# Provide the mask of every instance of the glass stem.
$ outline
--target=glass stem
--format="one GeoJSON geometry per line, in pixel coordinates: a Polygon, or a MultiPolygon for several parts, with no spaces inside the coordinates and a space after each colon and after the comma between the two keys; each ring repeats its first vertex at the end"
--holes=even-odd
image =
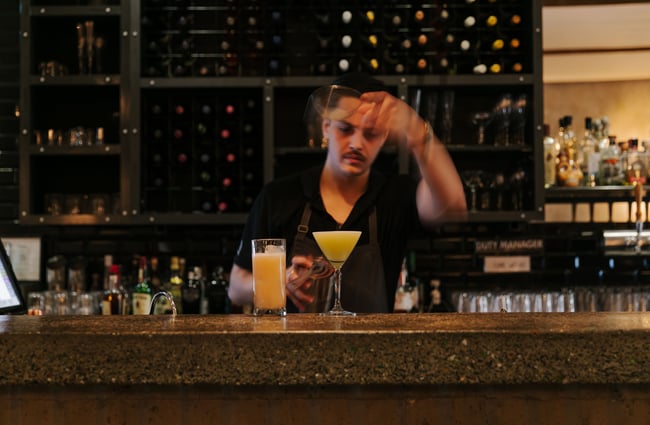
{"type": "Polygon", "coordinates": [[[334,282],[334,290],[335,296],[334,305],[331,311],[338,312],[343,310],[341,303],[341,268],[336,268],[333,276],[334,282]]]}

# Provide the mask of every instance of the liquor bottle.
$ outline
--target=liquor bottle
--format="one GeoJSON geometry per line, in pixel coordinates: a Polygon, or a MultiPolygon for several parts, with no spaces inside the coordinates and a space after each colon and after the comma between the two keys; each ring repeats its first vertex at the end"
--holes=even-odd
{"type": "Polygon", "coordinates": [[[178,256],[172,256],[170,260],[170,274],[168,284],[169,291],[174,299],[177,309],[177,313],[182,313],[182,293],[183,279],[180,270],[180,261],[178,256]]]}
{"type": "Polygon", "coordinates": [[[560,144],[561,151],[565,151],[567,155],[568,160],[575,161],[576,157],[577,145],[577,141],[575,133],[573,129],[572,122],[572,116],[566,116],[561,118],[559,122],[558,140],[560,144]]]}
{"type": "Polygon", "coordinates": [[[202,281],[203,283],[202,271],[200,267],[194,267],[194,269],[188,272],[188,276],[182,287],[182,310],[184,314],[201,314],[201,309],[202,281]]]}
{"type": "Polygon", "coordinates": [[[417,312],[420,300],[419,296],[417,279],[413,275],[413,266],[407,264],[411,264],[414,260],[414,256],[413,253],[403,259],[401,271],[398,279],[398,283],[395,295],[395,299],[393,309],[393,313],[406,313],[417,312]]]}
{"type": "Polygon", "coordinates": [[[545,187],[549,187],[556,184],[556,172],[559,150],[559,143],[550,134],[550,124],[544,124],[544,137],[543,141],[544,153],[544,177],[545,187]]]}
{"type": "Polygon", "coordinates": [[[626,178],[626,182],[629,184],[645,184],[648,176],[648,152],[644,151],[639,151],[638,146],[638,139],[634,138],[628,141],[629,147],[628,152],[627,165],[625,170],[626,178]]]}
{"type": "Polygon", "coordinates": [[[104,257],[103,261],[104,267],[104,273],[103,277],[102,288],[103,290],[107,290],[109,286],[109,278],[111,270],[111,266],[113,265],[113,256],[109,254],[105,254],[104,257]]]}
{"type": "Polygon", "coordinates": [[[132,311],[134,315],[144,315],[149,314],[149,312],[152,296],[152,286],[151,284],[146,256],[142,256],[139,258],[138,279],[137,283],[133,289],[132,296],[132,311]]]}
{"type": "Polygon", "coordinates": [[[162,281],[160,276],[159,261],[158,257],[152,256],[150,260],[150,278],[152,293],[156,293],[162,290],[163,286],[162,281]]]}
{"type": "Polygon", "coordinates": [[[127,298],[126,293],[122,290],[121,283],[120,267],[116,264],[112,264],[109,270],[107,286],[103,294],[102,301],[102,315],[122,315],[126,314],[127,304],[127,298]]]}
{"type": "Polygon", "coordinates": [[[620,164],[620,149],[617,144],[615,136],[610,136],[608,146],[600,151],[600,162],[598,172],[598,177],[599,185],[618,185],[622,184],[623,180],[622,172],[620,164]]]}
{"type": "Polygon", "coordinates": [[[429,286],[430,286],[430,302],[428,307],[427,312],[432,313],[442,313],[450,311],[443,299],[441,288],[441,281],[438,279],[431,279],[429,286]]]}
{"type": "Polygon", "coordinates": [[[585,132],[583,137],[578,146],[577,158],[577,162],[583,173],[586,187],[595,185],[600,154],[597,150],[598,146],[598,143],[593,134],[592,121],[592,117],[585,117],[585,132]]]}
{"type": "Polygon", "coordinates": [[[210,280],[206,284],[206,291],[205,298],[207,302],[207,314],[229,314],[231,311],[231,304],[228,295],[228,281],[225,276],[225,272],[223,266],[217,266],[213,272],[210,280]]]}

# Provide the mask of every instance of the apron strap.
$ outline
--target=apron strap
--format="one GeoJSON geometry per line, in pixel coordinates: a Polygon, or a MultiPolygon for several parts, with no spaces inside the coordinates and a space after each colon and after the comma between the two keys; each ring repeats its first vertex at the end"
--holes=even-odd
{"type": "Polygon", "coordinates": [[[311,209],[310,204],[311,203],[307,202],[304,209],[302,214],[301,221],[297,228],[297,233],[296,237],[299,239],[304,239],[307,234],[309,230],[309,222],[311,214],[311,209]]]}
{"type": "Polygon", "coordinates": [[[372,207],[374,208],[369,216],[369,242],[372,244],[376,244],[378,240],[377,235],[378,235],[377,230],[377,220],[376,207],[372,207]]]}

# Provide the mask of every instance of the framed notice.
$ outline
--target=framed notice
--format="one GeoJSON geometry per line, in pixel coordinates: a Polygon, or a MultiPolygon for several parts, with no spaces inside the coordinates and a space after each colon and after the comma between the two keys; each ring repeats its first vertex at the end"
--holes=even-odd
{"type": "Polygon", "coordinates": [[[1,240],[8,255],[18,281],[25,282],[29,281],[36,282],[40,281],[41,251],[41,239],[38,237],[2,237],[1,240]]]}

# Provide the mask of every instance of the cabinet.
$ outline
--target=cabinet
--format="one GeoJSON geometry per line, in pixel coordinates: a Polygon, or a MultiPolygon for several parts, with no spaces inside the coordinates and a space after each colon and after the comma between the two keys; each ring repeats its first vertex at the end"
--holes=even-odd
{"type": "MultiPolygon", "coordinates": [[[[445,142],[466,183],[472,222],[525,221],[543,218],[541,36],[541,3],[504,0],[493,2],[330,2],[312,6],[294,2],[142,0],[138,1],[80,0],[72,1],[32,0],[21,13],[20,223],[30,224],[242,224],[254,196],[265,182],[323,160],[325,150],[315,141],[310,142],[301,119],[309,93],[345,70],[360,70],[379,76],[390,90],[429,119],[445,142]]],[[[377,166],[390,172],[413,173],[408,153],[394,145],[383,151],[377,166]]]]}

